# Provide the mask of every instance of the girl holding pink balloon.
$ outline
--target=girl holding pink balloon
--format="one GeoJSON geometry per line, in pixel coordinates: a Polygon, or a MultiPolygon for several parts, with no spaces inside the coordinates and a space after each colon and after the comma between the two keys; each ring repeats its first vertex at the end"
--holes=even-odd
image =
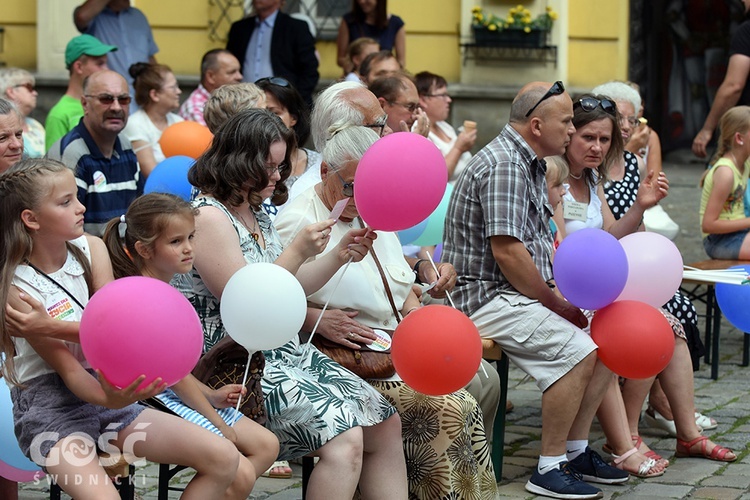
{"type": "MultiPolygon", "coordinates": [[[[198,472],[186,487],[187,498],[218,498],[225,495],[234,482],[239,461],[233,444],[179,418],[133,404],[137,400],[155,395],[165,388],[159,377],[144,388],[138,388],[145,379],[143,374],[122,390],[113,387],[100,374],[98,382],[90,369],[78,343],[31,335],[27,338],[13,337],[6,324],[6,307],[2,307],[0,329],[5,360],[2,371],[11,388],[15,425],[21,450],[30,458],[45,460],[45,470],[58,476],[58,484],[71,496],[85,498],[120,498],[99,461],[92,442],[71,437],[82,433],[95,442],[106,433],[115,432],[115,439],[106,439],[110,450],[126,450],[152,461],[185,464],[198,472]],[[80,458],[87,455],[92,458],[87,464],[80,458]],[[133,447],[128,438],[137,440],[133,447]],[[50,437],[40,441],[39,435],[50,437]]],[[[112,279],[111,268],[102,241],[83,234],[83,207],[77,200],[77,189],[73,172],[61,163],[45,159],[23,160],[0,176],[2,235],[0,239],[0,292],[3,302],[25,312],[30,306],[20,297],[21,292],[39,301],[55,321],[79,322],[90,294],[112,279]]]]}
{"type": "MultiPolygon", "coordinates": [[[[192,270],[193,260],[192,240],[195,230],[195,211],[189,203],[174,195],[153,193],[136,198],[123,217],[114,219],[108,224],[103,237],[111,258],[115,277],[119,279],[128,276],[147,276],[169,283],[175,274],[183,274],[192,270]]],[[[240,454],[237,476],[244,481],[243,495],[247,495],[252,489],[258,476],[274,462],[279,450],[278,441],[272,433],[234,408],[242,394],[243,386],[238,384],[228,385],[214,391],[200,382],[189,373],[186,377],[155,397],[167,407],[184,419],[224,437],[235,444],[240,454]]]]}
{"type": "MultiPolygon", "coordinates": [[[[650,173],[639,187],[633,204],[619,220],[615,220],[605,198],[602,183],[607,181],[609,169],[623,158],[623,141],[619,125],[621,118],[614,101],[606,96],[587,94],[575,101],[573,122],[576,130],[563,158],[568,163],[569,173],[562,209],[554,215],[564,236],[583,228],[600,228],[620,238],[636,231],[640,225],[644,210],[655,204],[667,194],[668,183],[663,172],[655,179],[650,173]]],[[[699,433],[694,415],[692,365],[681,323],[663,310],[674,332],[675,342],[671,359],[658,376],[673,408],[678,431],[677,456],[698,456],[721,461],[733,461],[737,457],[731,450],[715,444],[699,433]]],[[[644,477],[660,475],[668,462],[647,448],[635,431],[630,428],[621,393],[614,381],[599,409],[598,416],[609,442],[608,448],[612,453],[618,466],[644,477]],[[631,469],[638,461],[637,468],[631,469]]],[[[584,277],[591,267],[596,256],[593,246],[584,245],[581,249],[589,257],[570,260],[570,267],[562,260],[564,241],[555,260],[555,277],[562,293],[568,296],[562,282],[566,275],[584,277]]],[[[651,384],[650,380],[642,384],[646,389],[640,393],[639,412],[651,384]]],[[[660,307],[675,291],[671,291],[656,307],[660,307]]],[[[611,300],[616,300],[621,291],[616,291],[611,300]]],[[[640,365],[636,359],[630,365],[640,365]]],[[[591,309],[607,306],[602,304],[591,309]]],[[[600,275],[601,282],[606,276],[600,275]]]]}

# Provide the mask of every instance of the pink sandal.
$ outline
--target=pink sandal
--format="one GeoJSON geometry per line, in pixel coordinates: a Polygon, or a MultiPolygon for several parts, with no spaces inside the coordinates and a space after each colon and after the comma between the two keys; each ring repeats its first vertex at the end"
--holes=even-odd
{"type": "Polygon", "coordinates": [[[624,467],[624,461],[634,454],[639,452],[638,448],[634,447],[620,456],[612,454],[613,460],[612,465],[621,470],[626,470],[628,473],[640,478],[651,478],[661,476],[664,474],[664,470],[655,471],[651,472],[651,471],[657,464],[654,459],[648,458],[639,464],[638,471],[636,472],[627,471],[624,467]]]}
{"type": "Polygon", "coordinates": [[[677,443],[675,457],[693,457],[706,458],[712,460],[724,462],[733,462],[739,457],[730,449],[714,443],[714,447],[709,453],[707,450],[707,443],[710,439],[706,436],[700,436],[688,442],[677,439],[677,443]],[[692,447],[700,443],[701,445],[700,451],[693,451],[692,447]],[[728,453],[735,456],[732,458],[727,458],[728,453]]]}
{"type": "MultiPolygon", "coordinates": [[[[669,461],[657,453],[650,449],[648,451],[642,452],[645,456],[654,460],[658,463],[662,463],[666,469],[669,465],[669,461]]],[[[631,437],[633,440],[635,447],[640,450],[642,444],[644,444],[642,438],[638,435],[632,435],[631,437]]]]}

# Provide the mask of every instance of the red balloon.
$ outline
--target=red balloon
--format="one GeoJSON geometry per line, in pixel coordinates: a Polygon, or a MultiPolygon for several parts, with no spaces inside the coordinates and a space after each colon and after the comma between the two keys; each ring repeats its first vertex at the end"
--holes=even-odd
{"type": "Polygon", "coordinates": [[[591,323],[591,335],[598,348],[598,356],[605,365],[615,373],[625,378],[642,379],[651,377],[659,373],[670,363],[675,347],[674,333],[668,321],[660,311],[649,305],[641,302],[626,300],[616,302],[596,312],[591,323]]]}
{"type": "Polygon", "coordinates": [[[482,345],[478,330],[474,324],[466,315],[455,309],[442,305],[429,305],[412,312],[399,324],[394,333],[391,349],[392,358],[395,369],[404,382],[415,390],[424,394],[438,396],[454,392],[466,386],[477,372],[482,357],[482,345]]]}
{"type": "Polygon", "coordinates": [[[213,137],[213,135],[207,127],[196,122],[190,121],[183,121],[171,125],[164,130],[159,141],[162,151],[166,158],[179,155],[187,156],[191,158],[196,159],[200,156],[210,147],[213,137]]]}

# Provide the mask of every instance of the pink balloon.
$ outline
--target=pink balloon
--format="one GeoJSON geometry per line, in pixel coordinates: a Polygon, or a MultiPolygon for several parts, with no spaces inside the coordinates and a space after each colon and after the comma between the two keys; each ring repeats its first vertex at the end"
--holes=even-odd
{"type": "Polygon", "coordinates": [[[683,275],[683,262],[681,254],[672,241],[660,234],[651,232],[638,232],[625,236],[619,240],[626,254],[628,263],[628,277],[624,288],[616,301],[631,300],[643,302],[657,308],[661,307],[670,300],[680,286],[683,275]]]}
{"type": "Polygon", "coordinates": [[[401,231],[412,227],[424,220],[436,209],[442,198],[447,186],[447,167],[443,156],[434,144],[427,139],[417,134],[408,132],[392,133],[380,139],[371,146],[359,162],[355,176],[355,193],[356,205],[359,213],[368,226],[374,229],[388,231],[401,231]]]}
{"type": "Polygon", "coordinates": [[[195,366],[201,354],[203,346],[203,335],[201,323],[192,305],[182,294],[168,284],[156,279],[144,277],[127,277],[110,282],[94,294],[85,309],[80,323],[80,340],[84,355],[93,368],[99,369],[109,382],[119,387],[126,387],[142,374],[147,375],[141,387],[160,377],[171,386],[186,376],[195,366]]]}

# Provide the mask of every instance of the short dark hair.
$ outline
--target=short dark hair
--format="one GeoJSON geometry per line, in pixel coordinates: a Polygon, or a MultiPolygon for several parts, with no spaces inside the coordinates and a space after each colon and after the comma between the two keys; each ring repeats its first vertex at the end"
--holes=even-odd
{"type": "Polygon", "coordinates": [[[439,75],[427,71],[423,71],[416,74],[414,78],[418,93],[421,97],[429,94],[433,86],[436,88],[443,87],[447,87],[447,82],[445,78],[439,75]]]}
{"type": "Polygon", "coordinates": [[[362,62],[359,69],[360,75],[367,77],[371,70],[371,66],[376,63],[390,58],[396,59],[392,52],[387,50],[381,50],[381,51],[372,53],[367,56],[362,62]]]}
{"type": "Polygon", "coordinates": [[[218,56],[223,53],[231,54],[231,52],[225,49],[218,48],[210,50],[203,55],[201,62],[200,72],[201,78],[202,83],[204,79],[207,71],[216,69],[218,65],[218,56]]]}
{"type": "MultiPolygon", "coordinates": [[[[384,29],[388,26],[389,21],[387,11],[387,0],[377,0],[375,11],[375,25],[377,28],[384,29]]],[[[366,20],[366,15],[359,4],[358,0],[352,0],[352,6],[351,15],[355,22],[360,24],[364,24],[366,20]]]]}
{"type": "MultiPolygon", "coordinates": [[[[246,109],[233,116],[217,130],[210,147],[189,170],[188,181],[206,194],[210,194],[221,202],[236,206],[242,204],[246,198],[250,206],[257,210],[263,201],[259,193],[268,185],[269,179],[266,169],[266,165],[272,144],[279,141],[284,142],[286,146],[284,163],[290,166],[290,155],[296,146],[295,135],[277,116],[265,109],[246,109]]],[[[277,182],[275,191],[271,199],[277,206],[285,203],[288,197],[288,191],[284,182],[289,175],[291,169],[287,167],[281,174],[281,181],[277,182]]]]}
{"type": "Polygon", "coordinates": [[[376,97],[385,99],[387,101],[392,103],[398,98],[400,93],[409,89],[405,81],[413,81],[410,76],[402,72],[392,75],[379,78],[373,81],[368,88],[376,97]]]}

